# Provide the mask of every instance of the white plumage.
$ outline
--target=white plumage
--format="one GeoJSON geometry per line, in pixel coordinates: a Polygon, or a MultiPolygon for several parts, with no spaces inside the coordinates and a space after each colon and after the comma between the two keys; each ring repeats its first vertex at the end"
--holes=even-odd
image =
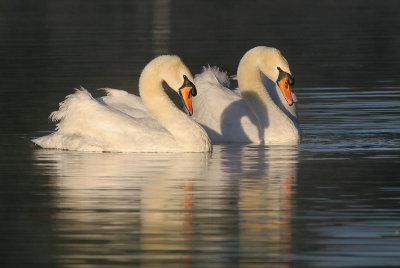
{"type": "Polygon", "coordinates": [[[162,84],[163,80],[178,93],[179,88],[184,82],[184,76],[193,81],[191,73],[178,56],[159,56],[151,61],[144,69],[141,75],[139,83],[140,98],[125,91],[113,89],[105,89],[108,95],[95,100],[85,88],[78,89],[74,94],[70,95],[61,103],[58,111],[53,112],[50,116],[52,120],[58,122],[56,131],[46,136],[34,139],[33,142],[44,148],[52,148],[85,151],[147,152],[207,152],[212,150],[211,144],[206,132],[195,122],[173,104],[164,91],[162,84]]]}
{"type": "Polygon", "coordinates": [[[229,81],[227,74],[221,71],[216,67],[204,67],[202,73],[195,75],[195,84],[199,94],[193,101],[193,106],[196,112],[192,117],[204,127],[213,143],[237,142],[263,144],[298,144],[301,139],[300,129],[298,124],[295,104],[289,104],[277,83],[281,71],[292,78],[289,67],[287,62],[277,49],[266,47],[257,47],[248,51],[243,57],[238,67],[237,77],[239,87],[239,91],[228,89],[229,81]]]}

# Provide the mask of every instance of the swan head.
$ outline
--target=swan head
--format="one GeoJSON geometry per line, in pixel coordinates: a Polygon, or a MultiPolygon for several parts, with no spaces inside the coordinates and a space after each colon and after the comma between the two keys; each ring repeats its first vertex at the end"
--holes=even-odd
{"type": "MultiPolygon", "coordinates": [[[[183,103],[185,108],[189,115],[193,115],[192,98],[194,96],[196,96],[197,92],[195,87],[193,83],[193,76],[188,68],[178,56],[174,55],[162,55],[154,59],[145,67],[139,80],[139,90],[142,91],[145,87],[145,82],[150,80],[154,82],[155,75],[156,75],[181,97],[183,103]]],[[[142,92],[141,94],[143,99],[142,92]]]]}
{"type": "Polygon", "coordinates": [[[276,84],[280,89],[284,97],[290,106],[293,104],[293,100],[290,87],[294,84],[294,78],[290,70],[289,65],[286,59],[282,55],[278,49],[270,47],[260,46],[250,50],[252,54],[255,54],[261,72],[262,72],[271,80],[276,82],[276,84]]]}
{"type": "Polygon", "coordinates": [[[192,98],[197,95],[197,91],[195,86],[193,82],[193,76],[188,68],[178,56],[169,55],[164,57],[169,58],[169,66],[162,71],[161,77],[172,89],[178,93],[181,99],[185,109],[190,117],[193,113],[192,98]]]}
{"type": "Polygon", "coordinates": [[[277,68],[279,72],[279,75],[277,80],[276,81],[277,84],[281,90],[283,95],[290,106],[293,104],[293,100],[290,88],[290,86],[294,85],[294,78],[291,74],[284,71],[278,66],[277,68]]]}

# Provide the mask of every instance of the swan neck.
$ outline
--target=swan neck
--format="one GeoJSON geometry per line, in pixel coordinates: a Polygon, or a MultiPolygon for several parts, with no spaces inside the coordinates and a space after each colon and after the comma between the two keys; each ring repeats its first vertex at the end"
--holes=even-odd
{"type": "Polygon", "coordinates": [[[172,134],[179,134],[178,128],[182,125],[186,125],[189,120],[182,111],[178,109],[175,105],[169,98],[162,86],[163,80],[155,74],[153,75],[142,74],[139,85],[139,89],[141,98],[144,104],[156,120],[165,128],[172,134]]]}
{"type": "Polygon", "coordinates": [[[258,60],[257,58],[253,59],[255,57],[243,57],[239,64],[237,73],[238,81],[238,85],[240,90],[245,89],[243,90],[255,88],[261,85],[262,85],[261,77],[260,72],[261,74],[261,71],[258,65],[258,60]]]}
{"type": "Polygon", "coordinates": [[[262,83],[260,63],[260,56],[256,53],[246,53],[240,62],[238,68],[237,77],[238,75],[238,85],[242,95],[245,100],[248,104],[255,116],[260,120],[262,120],[262,114],[266,114],[266,107],[274,104],[267,90],[262,83]]]}
{"type": "Polygon", "coordinates": [[[154,118],[183,146],[193,146],[193,139],[200,139],[205,140],[204,143],[209,143],[208,137],[204,130],[199,125],[193,121],[173,103],[164,90],[162,84],[164,80],[161,78],[162,66],[155,66],[155,68],[147,68],[150,66],[147,66],[142,73],[139,80],[139,90],[142,101],[154,118]]]}
{"type": "Polygon", "coordinates": [[[268,59],[268,54],[263,54],[255,49],[245,54],[239,64],[237,73],[238,79],[238,85],[244,100],[245,100],[254,116],[257,118],[260,136],[260,140],[265,141],[271,136],[270,130],[275,130],[280,133],[284,133],[288,129],[296,131],[291,120],[273,100],[268,90],[263,84],[261,75],[262,73],[272,81],[276,80],[272,77],[272,63],[265,63],[265,59],[268,59]]]}

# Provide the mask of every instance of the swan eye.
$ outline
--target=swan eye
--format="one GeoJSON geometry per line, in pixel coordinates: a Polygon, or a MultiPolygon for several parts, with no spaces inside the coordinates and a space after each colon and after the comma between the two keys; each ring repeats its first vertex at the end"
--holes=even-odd
{"type": "Polygon", "coordinates": [[[294,85],[294,77],[290,74],[284,71],[279,67],[277,67],[278,71],[279,71],[279,75],[277,81],[277,82],[284,78],[288,78],[288,80],[285,84],[287,88],[289,84],[290,86],[294,85]]]}
{"type": "Polygon", "coordinates": [[[194,96],[198,95],[197,94],[197,91],[195,86],[193,86],[191,91],[191,95],[194,96]]]}
{"type": "Polygon", "coordinates": [[[186,75],[183,75],[184,81],[183,85],[179,88],[179,93],[180,92],[180,88],[181,89],[185,87],[190,87],[191,89],[190,93],[192,96],[196,96],[197,92],[194,84],[190,81],[186,75]]]}

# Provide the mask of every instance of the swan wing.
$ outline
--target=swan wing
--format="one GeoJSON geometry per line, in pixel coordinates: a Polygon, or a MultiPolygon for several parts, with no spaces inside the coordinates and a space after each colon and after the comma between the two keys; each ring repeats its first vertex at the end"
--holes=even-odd
{"type": "Polygon", "coordinates": [[[50,119],[58,122],[55,133],[32,140],[42,147],[86,151],[146,151],[151,150],[153,144],[159,144],[160,139],[165,141],[166,145],[171,142],[171,135],[160,125],[154,119],[147,117],[134,117],[107,104],[108,103],[95,100],[87,90],[82,88],[67,97],[60,105],[59,110],[54,112],[50,115],[50,119]]]}
{"type": "Polygon", "coordinates": [[[108,95],[98,98],[99,102],[103,102],[110,107],[136,118],[145,118],[149,117],[153,118],[144,105],[140,97],[136,95],[128,93],[127,91],[117,89],[105,88],[101,90],[104,90],[108,95]]]}

